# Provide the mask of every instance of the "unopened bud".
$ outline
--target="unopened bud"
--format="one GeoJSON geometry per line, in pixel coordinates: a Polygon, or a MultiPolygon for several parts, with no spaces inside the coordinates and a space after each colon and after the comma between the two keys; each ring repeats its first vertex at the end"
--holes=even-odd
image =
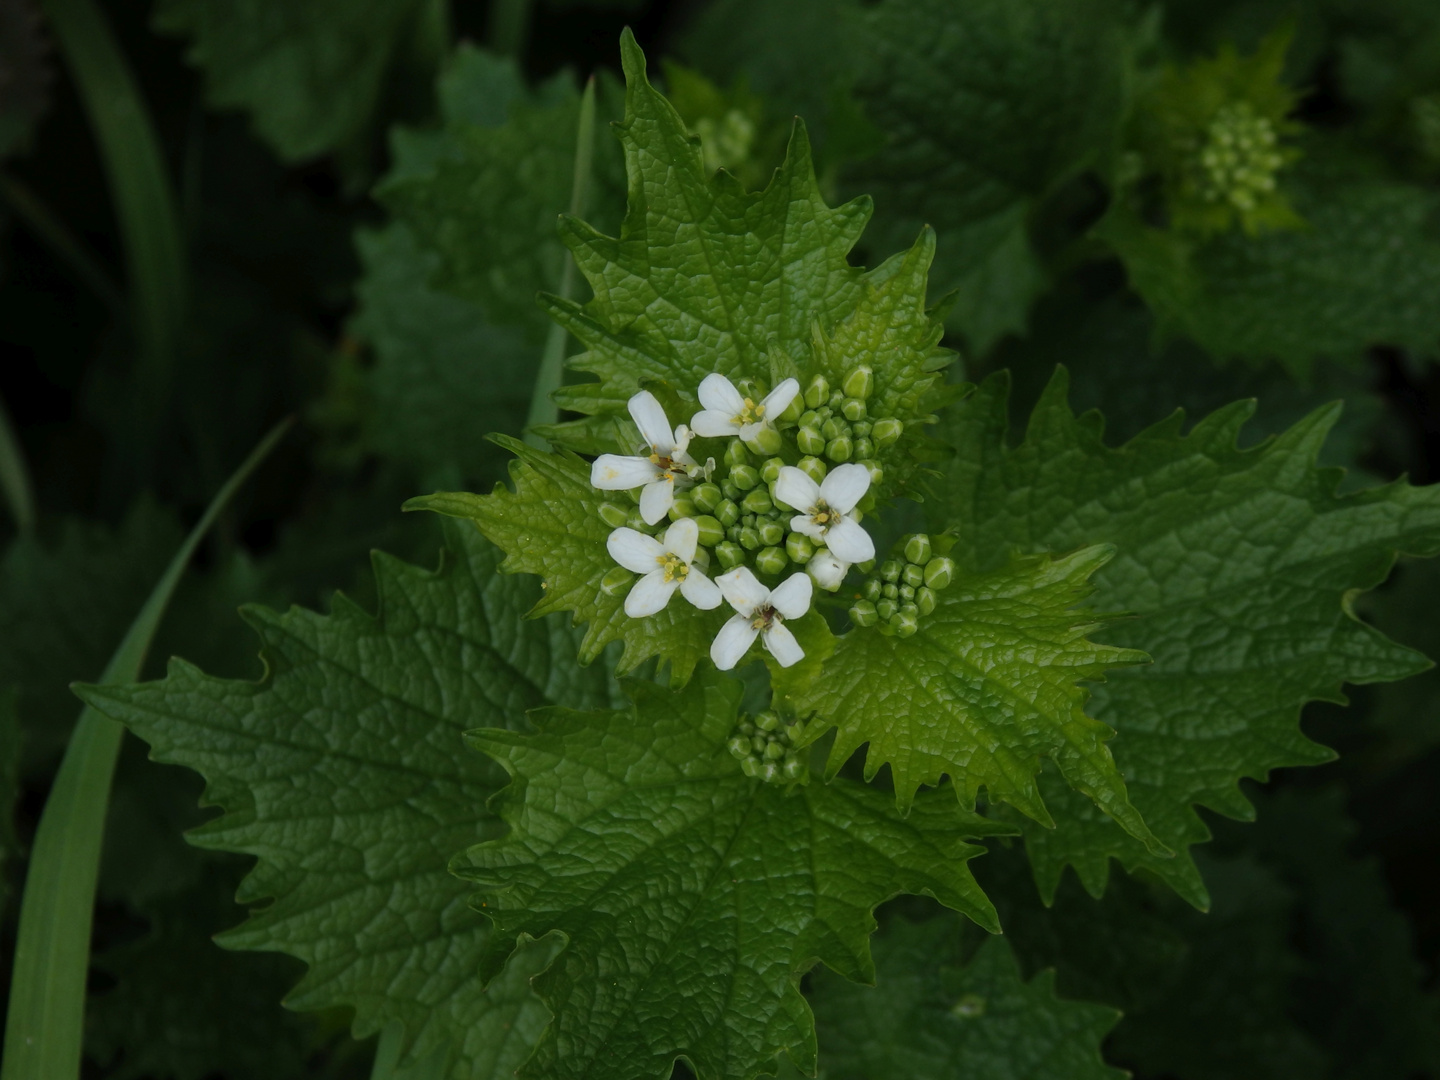
{"type": "Polygon", "coordinates": [[[929,561],[932,555],[931,543],[927,534],[915,534],[906,541],[904,548],[905,558],[911,563],[924,565],[929,561]]]}
{"type": "Polygon", "coordinates": [[[898,605],[893,599],[883,598],[875,604],[878,617],[881,621],[889,622],[898,612],[898,605]]]}
{"type": "Polygon", "coordinates": [[[762,543],[767,546],[774,546],[782,544],[786,537],[786,530],[784,525],[778,520],[771,518],[766,518],[758,523],[757,527],[762,543]]]}
{"type": "Polygon", "coordinates": [[[683,518],[694,517],[697,511],[693,499],[688,495],[679,495],[675,497],[668,514],[671,521],[677,521],[683,518]]]}
{"type": "Polygon", "coordinates": [[[901,574],[902,565],[898,560],[888,559],[880,566],[880,575],[883,580],[890,583],[897,582],[901,574]]]}
{"type": "Polygon", "coordinates": [[[728,498],[721,501],[719,505],[715,508],[714,515],[721,524],[727,528],[734,525],[738,522],[741,513],[737,502],[728,498]]]}
{"type": "Polygon", "coordinates": [[[784,444],[778,429],[768,424],[756,428],[745,442],[749,449],[762,456],[775,454],[779,452],[784,444]]]}
{"type": "Polygon", "coordinates": [[[854,456],[862,461],[873,457],[875,453],[875,449],[872,439],[865,437],[858,437],[855,441],[854,456]]]}
{"type": "Polygon", "coordinates": [[[754,488],[760,481],[759,469],[747,464],[741,464],[732,467],[730,473],[730,479],[740,491],[747,492],[754,488]]]}
{"type": "Polygon", "coordinates": [[[797,444],[802,453],[814,455],[823,453],[826,441],[822,432],[815,427],[802,427],[796,433],[797,444]]]}
{"type": "Polygon", "coordinates": [[[737,543],[727,540],[717,545],[715,550],[716,558],[725,569],[732,569],[744,562],[744,551],[737,543]]]}
{"type": "Polygon", "coordinates": [[[602,503],[599,508],[599,515],[604,522],[612,528],[619,528],[626,525],[631,513],[626,509],[611,503],[602,503]]]}
{"type": "Polygon", "coordinates": [[[938,599],[937,595],[931,588],[923,586],[915,591],[915,601],[917,609],[920,615],[929,615],[935,609],[938,599]]]}
{"type": "Polygon", "coordinates": [[[750,740],[741,736],[736,736],[729,740],[727,744],[727,748],[732,755],[739,760],[742,760],[750,755],[750,740]]]}
{"type": "Polygon", "coordinates": [[[845,419],[852,422],[865,421],[867,414],[867,408],[864,401],[856,397],[848,397],[842,402],[841,412],[845,419]]]}
{"type": "Polygon", "coordinates": [[[740,762],[742,771],[747,777],[756,778],[760,776],[762,767],[759,758],[752,756],[748,756],[740,762]]]}
{"type": "Polygon", "coordinates": [[[813,555],[815,550],[814,545],[810,538],[800,533],[792,533],[786,538],[785,545],[786,553],[792,561],[802,565],[806,564],[813,555]]]}
{"type": "Polygon", "coordinates": [[[756,487],[746,494],[741,504],[743,510],[748,513],[763,514],[770,512],[774,507],[767,489],[763,487],[756,487]]]}
{"type": "Polygon", "coordinates": [[[743,526],[740,531],[739,543],[745,549],[749,551],[756,551],[762,546],[759,538],[758,531],[752,526],[743,526]]]}
{"type": "Polygon", "coordinates": [[[883,449],[893,444],[900,436],[903,431],[903,423],[893,417],[874,421],[871,432],[871,437],[877,447],[883,449]]]}
{"type": "Polygon", "coordinates": [[[803,774],[805,769],[805,765],[803,761],[797,757],[786,758],[781,770],[783,776],[788,780],[798,780],[803,774]]]}
{"type": "Polygon", "coordinates": [[[837,463],[848,462],[853,452],[853,442],[848,436],[842,435],[827,442],[825,450],[827,458],[837,463]]]}
{"type": "Polygon", "coordinates": [[[875,604],[867,600],[858,600],[849,610],[849,617],[852,623],[858,627],[867,627],[875,625],[879,620],[877,609],[875,604]]]}
{"type": "Polygon", "coordinates": [[[901,611],[890,619],[889,623],[895,634],[900,637],[910,637],[918,630],[918,620],[914,613],[901,611]]]}
{"type": "Polygon", "coordinates": [[[770,709],[756,715],[753,721],[757,729],[767,732],[775,731],[780,727],[781,721],[779,715],[770,709]]]}
{"type": "Polygon", "coordinates": [[[913,588],[924,584],[925,578],[925,569],[912,563],[903,567],[900,582],[913,588]]]}
{"type": "Polygon", "coordinates": [[[812,409],[818,408],[826,403],[830,395],[830,389],[828,381],[823,375],[816,374],[809,382],[804,393],[805,405],[812,409]]]}
{"type": "Polygon", "coordinates": [[[624,567],[618,566],[611,568],[603,577],[601,583],[601,590],[606,596],[615,597],[626,591],[632,580],[634,575],[624,567]]]}
{"type": "Polygon", "coordinates": [[[788,562],[787,556],[782,548],[774,546],[764,548],[758,552],[755,561],[756,568],[764,574],[777,575],[783,572],[788,562]]]}
{"type": "Polygon", "coordinates": [[[786,750],[785,744],[777,740],[768,744],[763,755],[767,760],[776,761],[784,757],[786,750]]]}
{"type": "Polygon", "coordinates": [[[864,599],[873,603],[881,598],[883,585],[879,579],[871,577],[866,579],[861,588],[861,594],[864,599]]]}
{"type": "Polygon", "coordinates": [[[732,469],[736,466],[748,463],[749,455],[743,444],[737,439],[732,439],[727,446],[724,456],[725,464],[732,469]]]}
{"type": "Polygon", "coordinates": [[[873,391],[874,382],[872,369],[862,365],[852,370],[845,376],[842,386],[843,391],[847,396],[857,399],[868,399],[873,391]]]}
{"type": "Polygon", "coordinates": [[[946,557],[938,557],[930,560],[924,570],[923,578],[924,584],[933,590],[938,591],[947,587],[953,579],[955,568],[953,561],[946,557]]]}
{"type": "Polygon", "coordinates": [[[712,547],[720,543],[725,537],[725,528],[717,518],[709,515],[700,515],[695,519],[699,529],[699,544],[704,547],[712,547]]]}
{"type": "Polygon", "coordinates": [[[704,513],[712,513],[723,500],[724,496],[723,492],[719,485],[707,482],[696,486],[691,493],[691,497],[698,510],[704,513]]]}
{"type": "Polygon", "coordinates": [[[797,463],[798,468],[818,484],[823,482],[829,468],[816,456],[806,456],[797,463]]]}
{"type": "Polygon", "coordinates": [[[761,480],[768,485],[774,483],[778,478],[780,471],[784,464],[783,459],[776,457],[771,457],[764,462],[760,469],[761,480]]]}

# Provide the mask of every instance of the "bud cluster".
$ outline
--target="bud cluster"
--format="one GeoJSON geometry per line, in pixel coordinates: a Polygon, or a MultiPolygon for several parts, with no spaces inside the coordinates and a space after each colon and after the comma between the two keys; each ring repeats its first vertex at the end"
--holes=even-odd
{"type": "Polygon", "coordinates": [[[768,710],[758,714],[751,720],[743,716],[726,747],[738,761],[745,775],[769,783],[787,783],[802,779],[806,770],[805,753],[795,747],[804,726],[796,720],[785,724],[777,712],[768,710]]]}
{"type": "Polygon", "coordinates": [[[860,627],[878,626],[882,633],[908,637],[918,631],[919,619],[933,611],[938,601],[937,595],[953,581],[955,574],[954,562],[949,558],[935,553],[928,534],[914,534],[903,539],[897,546],[898,556],[884,560],[865,580],[855,602],[848,611],[851,622],[860,627]]]}
{"type": "Polygon", "coordinates": [[[1276,126],[1268,119],[1258,114],[1248,102],[1240,101],[1225,105],[1218,111],[1206,130],[1206,138],[1197,155],[1196,189],[1201,198],[1213,203],[1227,203],[1242,213],[1253,210],[1260,201],[1275,190],[1277,173],[1286,160],[1279,147],[1276,126]]]}
{"type": "Polygon", "coordinates": [[[893,417],[872,415],[869,402],[874,388],[873,373],[869,367],[861,366],[849,371],[839,388],[832,389],[827,379],[820,375],[813,377],[803,393],[805,410],[799,415],[796,441],[801,452],[809,458],[840,464],[855,460],[865,465],[872,475],[872,482],[878,482],[884,474],[875,459],[877,454],[895,443],[903,431],[903,424],[893,417]]]}

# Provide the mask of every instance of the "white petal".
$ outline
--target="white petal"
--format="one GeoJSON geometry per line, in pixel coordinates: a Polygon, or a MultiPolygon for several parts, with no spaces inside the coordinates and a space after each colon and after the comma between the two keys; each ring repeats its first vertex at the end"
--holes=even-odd
{"type": "Polygon", "coordinates": [[[666,580],[663,571],[657,569],[641,578],[634,584],[626,598],[624,609],[627,615],[633,618],[639,618],[655,614],[666,606],[680,583],[675,580],[666,580]]]}
{"type": "Polygon", "coordinates": [[[712,610],[722,604],[722,595],[718,587],[696,567],[692,566],[680,587],[682,594],[691,604],[702,610],[712,610]]]}
{"type": "Polygon", "coordinates": [[[754,575],[748,567],[740,566],[717,578],[715,582],[725,598],[737,612],[746,617],[751,616],[755,610],[770,600],[770,592],[754,575]]]}
{"type": "Polygon", "coordinates": [[[662,477],[646,485],[641,495],[640,508],[642,519],[648,524],[654,525],[666,516],[674,502],[674,481],[668,477],[662,477]]]}
{"type": "Polygon", "coordinates": [[[826,528],[816,523],[811,517],[804,515],[793,516],[790,523],[792,531],[801,533],[813,540],[824,542],[826,538],[826,528]]]}
{"type": "Polygon", "coordinates": [[[646,442],[661,456],[668,456],[674,446],[673,434],[663,408],[655,397],[648,391],[640,391],[629,399],[628,408],[630,413],[646,442]]]}
{"type": "Polygon", "coordinates": [[[648,458],[603,454],[592,464],[591,485],[602,490],[629,490],[651,482],[655,479],[659,470],[648,458]]]}
{"type": "Polygon", "coordinates": [[[875,557],[875,547],[870,535],[853,518],[846,516],[837,521],[827,529],[825,539],[827,545],[837,558],[850,563],[865,562],[875,557]]]}
{"type": "Polygon", "coordinates": [[[723,671],[731,670],[743,657],[754,641],[759,632],[748,617],[736,615],[726,622],[712,643],[710,655],[717,668],[723,671]]]}
{"type": "Polygon", "coordinates": [[[759,431],[770,425],[765,419],[744,424],[738,427],[738,432],[739,436],[743,442],[749,443],[755,439],[759,431]]]}
{"type": "Polygon", "coordinates": [[[813,592],[813,586],[810,576],[802,571],[793,574],[770,593],[769,601],[772,607],[784,617],[790,619],[797,619],[803,616],[809,609],[813,592]]]}
{"type": "Polygon", "coordinates": [[[831,470],[826,476],[819,489],[820,496],[828,506],[842,513],[848,513],[866,493],[870,484],[870,474],[866,467],[857,463],[842,464],[831,470]]]}
{"type": "Polygon", "coordinates": [[[804,658],[804,652],[791,631],[777,620],[764,631],[764,645],[769,650],[781,667],[789,667],[804,658]]]}
{"type": "Polygon", "coordinates": [[[796,379],[788,378],[783,381],[765,397],[761,403],[764,408],[763,418],[773,423],[785,410],[800,391],[800,385],[796,379]]]}
{"type": "Polygon", "coordinates": [[[681,518],[670,525],[664,536],[664,549],[679,557],[686,565],[693,561],[698,543],[698,523],[692,518],[681,518]]]}
{"type": "Polygon", "coordinates": [[[734,414],[716,410],[707,410],[695,414],[691,421],[691,427],[697,435],[704,437],[722,437],[735,435],[740,426],[734,421],[734,414]]]}
{"type": "Polygon", "coordinates": [[[674,430],[674,442],[670,456],[673,461],[679,461],[693,463],[686,451],[693,436],[691,429],[682,423],[674,430]]]}
{"type": "Polygon", "coordinates": [[[798,510],[805,511],[815,506],[820,497],[821,489],[810,476],[795,466],[782,466],[775,483],[774,494],[784,503],[798,510]]]}
{"type": "Polygon", "coordinates": [[[839,588],[848,569],[848,564],[841,561],[830,551],[819,551],[806,564],[806,570],[820,587],[832,592],[839,588]]]}
{"type": "Polygon", "coordinates": [[[665,551],[661,543],[654,538],[626,526],[614,530],[607,539],[607,548],[611,556],[618,564],[635,573],[647,574],[656,570],[658,561],[665,551]]]}
{"type": "Polygon", "coordinates": [[[698,389],[698,395],[701,403],[706,409],[720,412],[732,417],[741,413],[744,408],[744,398],[727,377],[717,373],[712,373],[703,380],[698,389]]]}

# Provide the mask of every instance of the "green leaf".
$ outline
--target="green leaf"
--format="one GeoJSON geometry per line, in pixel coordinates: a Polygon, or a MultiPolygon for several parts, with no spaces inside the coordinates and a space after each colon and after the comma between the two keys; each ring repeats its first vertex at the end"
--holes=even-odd
{"type": "MultiPolygon", "coordinates": [[[[1235,441],[1255,405],[1245,401],[1217,411],[1182,435],[1183,415],[1178,412],[1117,449],[1105,446],[1098,413],[1075,417],[1066,404],[1067,379],[1061,370],[1037,406],[1022,444],[1009,448],[1004,374],[988,379],[974,402],[958,407],[949,433],[958,450],[932,506],[959,539],[951,553],[963,575],[983,572],[1010,546],[1025,551],[1062,550],[1083,543],[1113,543],[1120,555],[1096,575],[1096,605],[1137,615],[1104,630],[1112,645],[1146,648],[1153,666],[1114,672],[1094,690],[1094,715],[1120,732],[1111,749],[1135,807],[1162,843],[1178,852],[1209,837],[1196,805],[1246,819],[1253,813],[1238,787],[1241,777],[1263,778],[1275,767],[1323,763],[1333,755],[1299,732],[1298,711],[1308,699],[1342,700],[1341,683],[1390,681],[1424,669],[1423,657],[1390,641],[1354,616],[1348,597],[1383,581],[1398,551],[1430,555],[1440,550],[1440,488],[1415,489],[1402,481],[1341,497],[1333,494],[1339,473],[1313,465],[1339,408],[1320,409],[1278,438],[1241,451],[1235,441]]],[[[1110,857],[1160,875],[1198,907],[1207,903],[1204,886],[1189,856],[1161,860],[1061,784],[1041,782],[1058,827],[1025,830],[1040,890],[1049,897],[1068,862],[1095,895],[1104,889],[1110,857]]]]}
{"type": "Polygon", "coordinates": [[[917,923],[894,918],[875,942],[877,985],[869,989],[822,972],[815,975],[807,997],[815,1014],[824,1076],[838,1080],[1119,1080],[1128,1074],[1104,1064],[1099,1045],[1121,1014],[1103,1005],[1058,1000],[1054,992],[1054,971],[1045,971],[1026,983],[1005,938],[986,939],[967,963],[961,964],[962,924],[948,916],[917,923]]]}
{"type": "Polygon", "coordinates": [[[9,874],[4,868],[23,852],[15,826],[15,813],[20,793],[20,769],[23,734],[16,708],[17,694],[13,688],[0,691],[0,876],[0,914],[4,911],[10,895],[9,874]]]}
{"type": "Polygon", "coordinates": [[[355,1037],[363,1039],[395,1020],[405,1026],[408,1061],[450,1052],[452,1077],[483,1078],[507,1076],[528,1052],[546,1017],[526,982],[549,956],[545,947],[526,950],[486,992],[475,973],[489,930],[463,902],[467,887],[447,874],[447,858],[484,834],[486,801],[503,780],[496,768],[460,748],[460,732],[476,722],[520,726],[525,710],[552,702],[594,707],[612,700],[605,669],[577,672],[572,634],[554,620],[525,623],[519,617],[534,599],[531,585],[495,574],[496,553],[470,530],[453,529],[441,570],[431,573],[376,555],[379,614],[373,618],[340,595],[329,617],[297,609],[283,615],[253,607],[244,612],[261,636],[268,675],[259,683],[214,679],[177,659],[164,682],[119,688],[87,688],[84,695],[150,743],[156,760],[189,766],[207,778],[206,799],[226,812],[189,835],[200,846],[257,855],[260,860],[241,888],[240,902],[260,905],[245,924],[222,936],[227,947],[287,952],[306,962],[310,970],[286,1001],[299,1009],[353,1008],[355,1037]]]}
{"type": "Polygon", "coordinates": [[[247,110],[259,134],[287,161],[306,160],[336,149],[358,136],[369,121],[394,56],[411,30],[424,0],[322,0],[293,5],[282,0],[160,0],[154,23],[162,32],[187,36],[192,42],[186,58],[204,71],[207,101],[214,108],[247,110]]]}
{"type": "Polygon", "coordinates": [[[697,663],[708,654],[711,643],[728,616],[724,610],[700,611],[678,600],[652,616],[636,620],[624,614],[625,589],[612,594],[601,583],[616,566],[605,545],[611,529],[599,516],[604,494],[590,485],[590,464],[569,452],[545,453],[509,437],[496,437],[496,442],[517,455],[509,467],[516,489],[512,492],[501,483],[489,497],[463,493],[440,493],[408,500],[405,509],[425,509],[472,521],[486,538],[508,553],[501,568],[507,572],[539,575],[543,592],[531,615],[569,611],[575,621],[589,624],[579,649],[579,662],[589,664],[613,641],[625,642],[616,671],[627,673],[652,656],[670,665],[670,680],[676,687],[688,681],[697,663]]]}
{"type": "Polygon", "coordinates": [[[899,818],[886,795],[852,780],[783,787],[746,778],[725,745],[736,726],[742,683],[710,671],[679,692],[631,682],[632,708],[619,711],[548,710],[533,716],[537,734],[488,729],[470,733],[470,743],[503,763],[514,779],[495,804],[511,830],[504,838],[475,846],[455,866],[485,889],[477,903],[497,925],[482,971],[497,972],[513,942],[560,931],[566,947],[534,986],[556,1018],[522,1076],[665,1078],[681,1057],[701,1079],[748,1078],[773,1070],[773,1059],[782,1048],[806,1072],[815,1068],[815,1035],[797,981],[818,959],[852,980],[874,978],[868,943],[875,905],[901,892],[925,892],[996,932],[992,910],[965,865],[980,850],[961,839],[991,833],[994,824],[959,810],[947,792],[920,801],[908,819],[899,818]]]}
{"type": "Polygon", "coordinates": [[[924,223],[936,227],[942,240],[932,274],[937,291],[959,290],[947,322],[981,352],[1006,333],[1023,332],[1030,304],[1046,286],[1046,275],[1028,239],[1028,216],[1052,189],[1112,149],[1124,105],[1125,61],[1120,23],[1112,5],[1096,0],[983,0],[956,6],[943,0],[885,0],[864,14],[865,62],[856,95],[871,122],[888,135],[886,148],[847,172],[850,184],[873,194],[878,212],[869,241],[885,248],[904,242],[924,223]]]}
{"type": "Polygon", "coordinates": [[[867,781],[886,763],[891,768],[897,803],[903,812],[920,784],[936,785],[948,773],[965,808],[972,808],[983,786],[991,801],[1005,801],[1043,825],[1053,825],[1035,783],[1042,755],[1054,761],[1069,784],[1089,796],[1128,831],[1163,852],[1126,798],[1125,786],[1104,743],[1114,731],[1083,713],[1087,694],[1078,682],[1103,679],[1110,668],[1146,661],[1144,652],[1094,644],[1085,637],[1099,625],[1094,615],[1075,608],[1092,590],[1088,579],[1115,554],[1111,548],[1096,545],[1056,560],[1047,556],[1020,558],[997,570],[961,579],[939,593],[939,604],[913,637],[885,636],[875,630],[854,630],[840,638],[818,679],[795,696],[798,708],[819,713],[805,737],[812,740],[832,724],[838,732],[826,769],[833,776],[862,744],[869,743],[864,769],[867,781]]]}

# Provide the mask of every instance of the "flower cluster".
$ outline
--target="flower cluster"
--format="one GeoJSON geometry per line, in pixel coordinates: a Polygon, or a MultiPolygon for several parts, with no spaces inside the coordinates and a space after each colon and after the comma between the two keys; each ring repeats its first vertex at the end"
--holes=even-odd
{"type": "Polygon", "coordinates": [[[755,716],[753,722],[742,716],[734,735],[727,744],[730,753],[738,760],[745,775],[771,783],[797,781],[804,775],[806,763],[803,755],[795,747],[804,726],[796,721],[785,725],[777,712],[767,710],[755,716]]]}
{"type": "Polygon", "coordinates": [[[908,637],[918,630],[920,617],[932,613],[938,601],[937,593],[947,587],[954,578],[954,562],[947,557],[934,553],[930,538],[925,534],[913,534],[897,545],[900,557],[886,560],[864,583],[849,613],[852,623],[862,627],[878,625],[882,633],[908,637]]]}
{"type": "Polygon", "coordinates": [[[1261,200],[1276,190],[1276,174],[1286,160],[1279,148],[1276,127],[1270,120],[1258,114],[1248,102],[1241,101],[1223,105],[1205,131],[1206,141],[1197,154],[1195,186],[1200,198],[1213,203],[1228,203],[1242,213],[1253,210],[1261,200]]]}
{"type": "Polygon", "coordinates": [[[638,507],[606,502],[599,511],[612,530],[607,548],[618,565],[601,583],[612,596],[628,589],[623,610],[632,618],[644,618],[666,608],[675,592],[697,608],[708,611],[727,601],[736,613],[715,639],[711,657],[722,670],[736,666],[757,638],[783,667],[798,662],[804,652],[784,622],[807,613],[815,587],[836,592],[852,564],[868,569],[876,554],[872,539],[860,523],[870,488],[884,474],[874,455],[897,440],[904,426],[897,419],[866,417],[874,379],[869,368],[859,367],[848,373],[840,390],[832,391],[823,375],[812,379],[802,395],[798,380],[786,379],[768,393],[750,383],[737,386],[721,374],[710,374],[697,387],[701,410],[673,430],[662,404],[647,390],[633,395],[627,406],[644,442],[636,455],[603,454],[592,464],[591,485],[603,491],[638,493],[638,507]],[[719,466],[713,456],[702,465],[689,453],[693,439],[726,439],[719,466]],[[723,573],[711,580],[712,560],[723,573]],[[663,536],[654,530],[668,519],[663,536]]]}

